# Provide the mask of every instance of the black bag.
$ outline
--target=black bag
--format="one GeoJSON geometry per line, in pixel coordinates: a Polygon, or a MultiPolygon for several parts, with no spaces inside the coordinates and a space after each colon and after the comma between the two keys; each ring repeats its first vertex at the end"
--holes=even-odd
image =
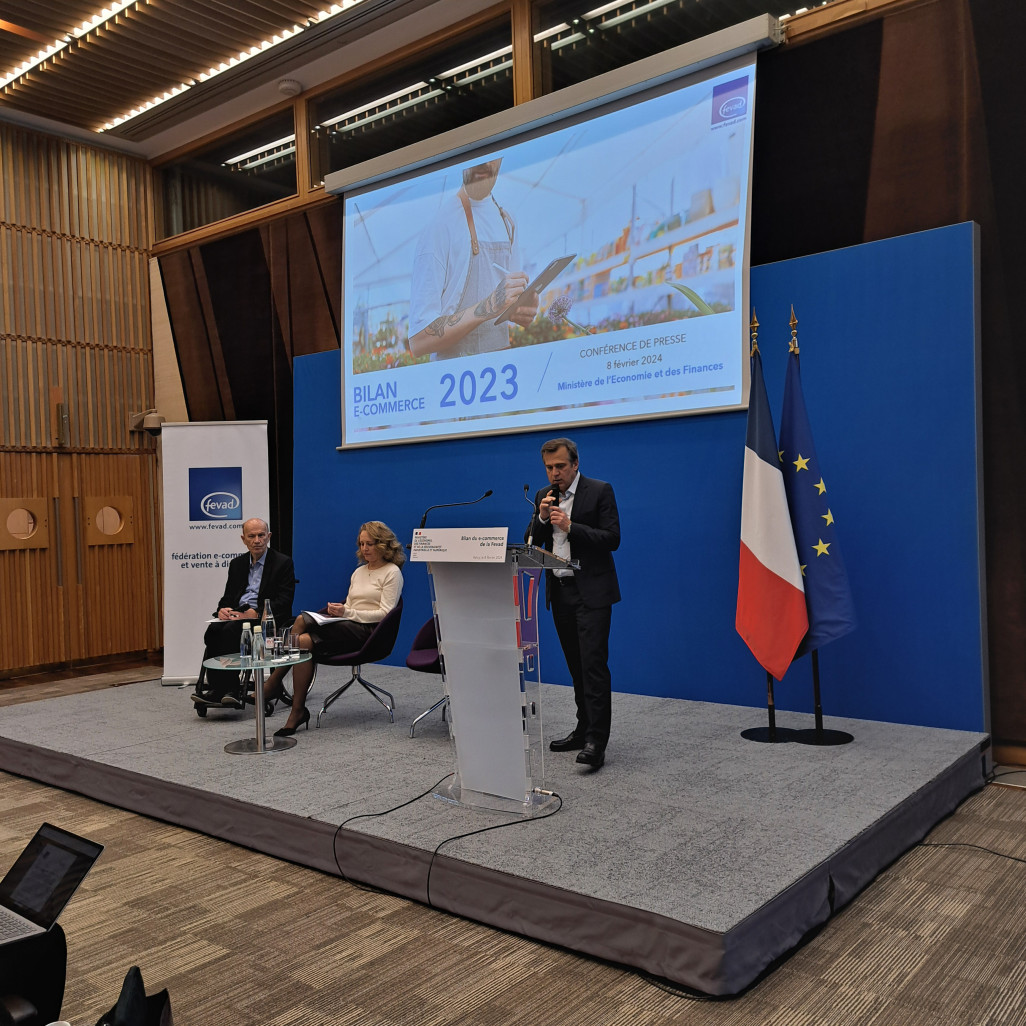
{"type": "Polygon", "coordinates": [[[117,1004],[97,1022],[97,1026],[173,1026],[173,1022],[169,994],[167,988],[147,998],[140,970],[136,965],[127,972],[117,1004]]]}

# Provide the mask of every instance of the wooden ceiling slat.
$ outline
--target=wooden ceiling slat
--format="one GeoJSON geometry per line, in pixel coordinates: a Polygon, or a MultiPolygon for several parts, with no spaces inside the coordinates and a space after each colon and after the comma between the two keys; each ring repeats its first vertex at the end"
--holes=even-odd
{"type": "MultiPolygon", "coordinates": [[[[87,88],[83,88],[81,81],[66,80],[51,68],[43,72],[35,71],[29,73],[14,88],[15,98],[21,92],[31,100],[33,110],[44,105],[50,110],[59,110],[63,113],[57,120],[69,121],[69,108],[73,108],[76,117],[85,117],[88,128],[101,123],[109,119],[109,84],[102,79],[89,80],[87,88]]],[[[120,80],[116,75],[108,81],[116,85],[120,80]]]]}
{"type": "Polygon", "coordinates": [[[82,47],[76,56],[85,63],[99,55],[104,59],[115,63],[129,74],[140,72],[152,81],[154,93],[196,77],[207,70],[220,58],[221,48],[191,33],[183,32],[177,35],[165,32],[154,32],[150,26],[130,26],[119,30],[116,37],[108,36],[94,40],[82,47]],[[126,51],[132,56],[129,60],[122,59],[126,51]]]}
{"type": "MultiPolygon", "coordinates": [[[[146,0],[119,13],[82,40],[75,40],[39,69],[31,71],[0,92],[0,107],[21,110],[92,130],[232,58],[295,24],[305,25],[331,0],[146,0]]],[[[101,9],[104,0],[0,0],[0,18],[57,41],[101,9]]],[[[732,21],[754,16],[778,0],[704,0],[684,5],[675,15],[676,30],[698,36],[732,21]]],[[[34,57],[41,46],[17,34],[0,31],[0,75],[34,57]]],[[[648,40],[658,50],[665,21],[654,14],[640,17],[634,27],[635,41],[648,40]]],[[[612,30],[606,45],[613,54],[620,46],[612,30]]],[[[599,0],[580,0],[580,10],[599,5],[599,0]]],[[[170,119],[174,102],[167,109],[170,119]]]]}
{"type": "Polygon", "coordinates": [[[244,37],[238,34],[225,31],[224,22],[211,13],[209,9],[191,19],[188,28],[183,29],[176,19],[155,14],[144,30],[148,34],[158,34],[185,60],[191,53],[193,66],[198,67],[201,63],[204,70],[259,43],[263,37],[244,37]]]}
{"type": "Polygon", "coordinates": [[[296,24],[305,25],[308,19],[317,13],[317,9],[311,5],[302,5],[302,9],[297,9],[286,3],[274,3],[269,10],[265,5],[241,4],[219,0],[181,0],[181,13],[177,9],[173,15],[176,19],[187,10],[189,18],[196,18],[216,12],[219,23],[225,26],[234,26],[234,32],[238,38],[249,41],[249,46],[296,24]]]}
{"type": "MultiPolygon", "coordinates": [[[[303,25],[318,13],[322,5],[306,0],[152,0],[138,7],[128,7],[82,40],[73,41],[41,70],[34,69],[0,94],[0,104],[92,129],[246,51],[295,24],[303,25]]],[[[0,2],[0,17],[56,42],[93,16],[101,5],[97,0],[21,0],[17,4],[0,2]]],[[[34,56],[41,47],[30,40],[8,33],[0,33],[0,71],[5,71],[34,56]]]]}

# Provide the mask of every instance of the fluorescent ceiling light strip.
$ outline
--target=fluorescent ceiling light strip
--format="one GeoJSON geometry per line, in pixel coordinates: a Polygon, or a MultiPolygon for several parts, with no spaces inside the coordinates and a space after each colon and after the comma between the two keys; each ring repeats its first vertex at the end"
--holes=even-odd
{"type": "Polygon", "coordinates": [[[295,135],[291,134],[273,142],[267,143],[228,159],[223,163],[228,164],[232,164],[240,162],[249,158],[268,151],[273,148],[286,145],[295,142],[295,135]]]}
{"type": "Polygon", "coordinates": [[[296,148],[294,145],[278,152],[269,154],[257,160],[252,161],[242,165],[235,170],[246,170],[260,166],[269,162],[295,153],[296,148]]]}
{"type": "Polygon", "coordinates": [[[617,9],[623,6],[624,0],[612,0],[614,1],[584,13],[582,16],[585,19],[592,19],[606,13],[611,10],[617,9]]]}
{"type": "Polygon", "coordinates": [[[650,2],[642,6],[631,11],[613,18],[600,22],[598,26],[601,30],[613,27],[624,22],[630,21],[640,15],[673,2],[675,0],[650,0],[650,2]]]}
{"type": "Polygon", "coordinates": [[[551,45],[551,50],[557,50],[565,46],[585,38],[584,34],[576,31],[574,34],[556,42],[551,45]]]}
{"type": "Polygon", "coordinates": [[[407,96],[411,93],[428,87],[428,83],[422,81],[370,102],[360,107],[352,109],[346,112],[323,121],[318,127],[329,127],[348,118],[358,115],[400,98],[407,96]]]}
{"type": "Polygon", "coordinates": [[[454,80],[455,85],[462,86],[482,79],[498,73],[508,68],[512,67],[513,63],[511,59],[495,65],[471,75],[454,80]]]}
{"type": "Polygon", "coordinates": [[[67,46],[67,42],[58,40],[37,53],[35,57],[25,61],[0,78],[0,89],[4,88],[67,46]]]}
{"type": "MultiPolygon", "coordinates": [[[[442,95],[445,91],[441,89],[433,89],[419,96],[412,98],[387,109],[358,119],[351,124],[344,125],[341,130],[348,131],[365,124],[375,121],[426,100],[442,95]]],[[[335,119],[331,124],[336,124],[340,119],[335,119]]]]}
{"type": "MultiPolygon", "coordinates": [[[[307,19],[305,25],[294,25],[252,47],[248,50],[222,60],[218,66],[199,76],[197,81],[204,82],[250,58],[292,38],[309,26],[327,20],[364,1],[362,0],[343,0],[342,4],[334,4],[307,19]]],[[[115,128],[141,113],[190,88],[197,83],[191,80],[179,84],[160,96],[154,98],[127,113],[110,120],[99,131],[115,128]]],[[[138,0],[121,0],[103,11],[104,15],[97,25],[138,0]]],[[[96,26],[87,22],[82,25],[82,35],[96,26]]],[[[0,86],[7,83],[0,81],[0,86]]]]}
{"type": "Polygon", "coordinates": [[[533,36],[533,42],[538,43],[551,36],[557,34],[570,28],[569,24],[565,23],[561,23],[550,28],[542,31],[533,36]]]}
{"type": "Polygon", "coordinates": [[[236,57],[230,57],[220,63],[217,68],[212,67],[207,72],[200,74],[196,80],[181,83],[162,95],[154,98],[105,124],[99,131],[107,130],[118,126],[171,97],[189,89],[199,82],[205,82],[279,43],[293,37],[304,29],[300,26],[293,26],[293,28],[284,30],[281,34],[252,47],[249,51],[241,52],[236,57]]]}
{"type": "Polygon", "coordinates": [[[78,27],[73,29],[69,35],[76,38],[80,38],[119,13],[126,8],[136,4],[136,0],[119,0],[106,7],[85,21],[78,27]]]}
{"type": "Polygon", "coordinates": [[[512,54],[512,46],[507,46],[493,52],[471,60],[461,65],[447,71],[439,73],[438,78],[443,79],[455,76],[464,71],[479,67],[486,62],[512,54]]]}

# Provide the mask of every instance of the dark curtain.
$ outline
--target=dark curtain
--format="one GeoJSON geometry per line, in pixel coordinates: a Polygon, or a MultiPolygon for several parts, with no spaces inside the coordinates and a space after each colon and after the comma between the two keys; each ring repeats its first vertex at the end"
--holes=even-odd
{"type": "Polygon", "coordinates": [[[338,347],[341,294],[341,225],[339,204],[331,203],[162,258],[160,265],[190,420],[267,420],[270,481],[270,520],[275,548],[290,554],[292,549],[293,357],[338,347]]]}

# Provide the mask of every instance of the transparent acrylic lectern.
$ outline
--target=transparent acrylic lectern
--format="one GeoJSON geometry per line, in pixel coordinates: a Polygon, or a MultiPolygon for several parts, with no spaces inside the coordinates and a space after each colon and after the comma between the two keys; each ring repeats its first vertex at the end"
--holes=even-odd
{"type": "Polygon", "coordinates": [[[542,570],[570,566],[565,560],[535,546],[508,545],[503,562],[428,562],[428,567],[445,692],[449,699],[449,729],[455,752],[455,773],[451,783],[437,788],[437,796],[462,804],[533,817],[554,801],[544,788],[544,758],[538,641],[538,620],[542,570]]]}

